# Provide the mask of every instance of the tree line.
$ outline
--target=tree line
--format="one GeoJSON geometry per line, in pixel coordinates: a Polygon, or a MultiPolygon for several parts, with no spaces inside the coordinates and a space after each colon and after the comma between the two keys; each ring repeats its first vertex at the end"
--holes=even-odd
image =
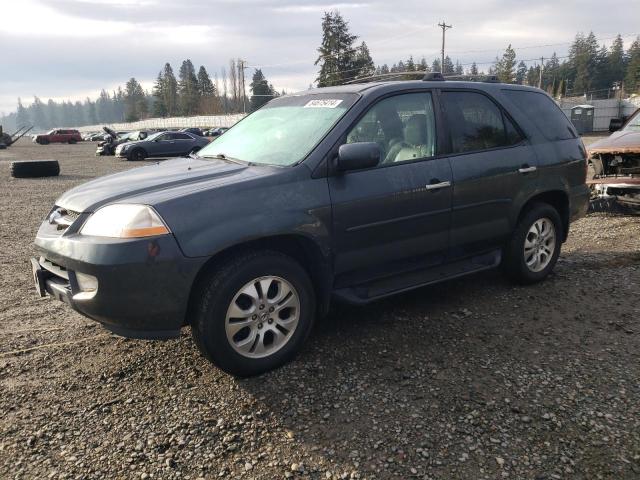
{"type": "Polygon", "coordinates": [[[265,77],[260,69],[255,69],[249,86],[250,96],[243,95],[242,78],[244,63],[240,60],[230,59],[228,70],[223,68],[211,78],[205,67],[201,65],[197,71],[190,59],[185,59],[181,65],[176,79],[171,63],[166,63],[158,74],[151,92],[147,92],[136,78],[129,78],[124,87],[120,86],[111,92],[103,89],[95,101],[87,97],[84,101],[66,101],[56,102],[50,99],[46,103],[36,96],[30,105],[24,106],[20,98],[15,112],[0,118],[0,124],[4,125],[6,130],[12,130],[24,125],[34,125],[36,130],[46,130],[63,126],[74,127],[135,121],[152,117],[163,117],[224,114],[255,110],[276,96],[281,95],[265,77]]]}
{"type": "Polygon", "coordinates": [[[442,65],[439,57],[430,62],[424,57],[417,60],[410,56],[391,65],[385,64],[375,66],[366,43],[362,41],[359,45],[355,42],[359,37],[350,32],[348,23],[337,11],[325,12],[322,23],[322,39],[315,64],[321,66],[316,81],[319,86],[338,85],[375,75],[405,72],[441,72],[446,76],[471,76],[496,75],[501,82],[538,86],[555,96],[592,94],[594,98],[605,98],[612,93],[614,85],[621,87],[627,93],[640,93],[640,37],[636,38],[625,52],[622,36],[618,34],[610,47],[600,45],[592,31],[587,35],[578,33],[570,47],[567,57],[561,60],[554,51],[550,57],[539,62],[528,59],[529,65],[523,60],[518,61],[515,49],[510,44],[502,55],[489,65],[488,71],[480,70],[475,62],[465,65],[446,56],[442,65]]]}

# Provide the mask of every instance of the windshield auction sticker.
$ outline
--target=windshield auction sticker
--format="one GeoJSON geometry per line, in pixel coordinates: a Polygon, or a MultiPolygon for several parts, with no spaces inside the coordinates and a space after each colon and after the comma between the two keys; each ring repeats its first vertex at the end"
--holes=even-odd
{"type": "Polygon", "coordinates": [[[304,108],[336,108],[344,100],[338,99],[315,99],[310,101],[304,105],[304,108]]]}

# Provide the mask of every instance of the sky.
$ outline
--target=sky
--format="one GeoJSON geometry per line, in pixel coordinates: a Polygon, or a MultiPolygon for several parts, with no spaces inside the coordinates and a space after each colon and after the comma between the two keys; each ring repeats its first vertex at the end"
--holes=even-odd
{"type": "Polygon", "coordinates": [[[447,54],[465,64],[477,62],[481,70],[487,70],[494,59],[511,43],[515,48],[519,59],[529,60],[553,54],[565,55],[576,33],[593,31],[600,42],[608,45],[617,33],[623,33],[626,47],[640,31],[640,0],[630,0],[614,8],[610,2],[586,0],[579,1],[463,0],[365,0],[329,2],[290,0],[0,0],[0,59],[0,114],[15,111],[18,96],[28,105],[36,94],[43,100],[82,100],[87,97],[96,98],[102,88],[112,90],[134,76],[149,90],[165,62],[170,61],[176,73],[183,59],[190,58],[196,67],[204,65],[212,77],[233,58],[244,58],[251,67],[260,67],[267,78],[278,90],[294,91],[306,89],[315,80],[318,68],[314,64],[321,39],[321,19],[325,11],[338,10],[349,23],[352,32],[368,43],[375,64],[392,64],[411,55],[416,59],[425,56],[429,63],[440,54],[441,31],[437,24],[443,20],[454,27],[447,31],[446,44],[447,54]]]}

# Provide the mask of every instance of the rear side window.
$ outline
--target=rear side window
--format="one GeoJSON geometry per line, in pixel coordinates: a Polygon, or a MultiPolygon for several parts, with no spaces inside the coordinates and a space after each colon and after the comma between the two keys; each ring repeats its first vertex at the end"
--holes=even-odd
{"type": "Polygon", "coordinates": [[[520,142],[522,138],[518,131],[497,105],[484,95],[473,92],[457,91],[459,92],[444,92],[442,96],[445,108],[448,128],[450,133],[453,153],[462,153],[511,146],[520,142]]]}
{"type": "Polygon", "coordinates": [[[176,134],[172,134],[173,139],[176,140],[192,140],[192,138],[188,135],[184,133],[174,133],[176,134]]]}
{"type": "Polygon", "coordinates": [[[552,99],[545,94],[532,91],[516,90],[502,90],[502,92],[529,120],[533,122],[547,140],[551,141],[577,138],[574,128],[568,119],[552,99]]]}

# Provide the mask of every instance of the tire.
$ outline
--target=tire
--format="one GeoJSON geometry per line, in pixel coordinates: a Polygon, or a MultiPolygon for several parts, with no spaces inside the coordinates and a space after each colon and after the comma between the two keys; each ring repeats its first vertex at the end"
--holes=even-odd
{"type": "Polygon", "coordinates": [[[145,160],[147,156],[145,151],[143,149],[139,148],[134,148],[127,156],[127,160],[130,161],[141,161],[145,160]]]}
{"type": "Polygon", "coordinates": [[[194,291],[191,324],[194,341],[203,355],[222,370],[235,376],[244,377],[260,374],[285,364],[295,356],[311,331],[316,313],[316,302],[313,286],[305,270],[289,256],[273,251],[253,251],[231,258],[204,277],[194,291]],[[267,295],[262,297],[254,281],[261,285],[267,285],[267,295]],[[277,311],[271,313],[273,309],[283,305],[292,305],[277,311]],[[272,333],[276,328],[280,334],[278,338],[272,333]],[[243,289],[248,292],[253,292],[253,296],[242,293],[243,289]],[[232,311],[242,316],[232,318],[232,311]]]}
{"type": "Polygon", "coordinates": [[[559,214],[555,208],[545,203],[535,203],[527,210],[519,221],[510,239],[503,252],[503,267],[506,274],[514,281],[521,284],[530,284],[539,282],[546,278],[553,269],[560,253],[562,241],[563,224],[559,214]],[[553,235],[553,248],[549,241],[553,235]],[[530,249],[525,250],[527,240],[530,249]]]}
{"type": "Polygon", "coordinates": [[[59,175],[60,171],[59,163],[55,160],[40,160],[36,161],[15,161],[10,164],[10,173],[13,178],[30,178],[55,176],[59,175]]]}
{"type": "Polygon", "coordinates": [[[39,143],[42,145],[48,145],[50,143],[48,139],[40,139],[39,143]]]}
{"type": "Polygon", "coordinates": [[[68,144],[75,144],[78,142],[74,139],[70,139],[68,142],[68,144]]]}

